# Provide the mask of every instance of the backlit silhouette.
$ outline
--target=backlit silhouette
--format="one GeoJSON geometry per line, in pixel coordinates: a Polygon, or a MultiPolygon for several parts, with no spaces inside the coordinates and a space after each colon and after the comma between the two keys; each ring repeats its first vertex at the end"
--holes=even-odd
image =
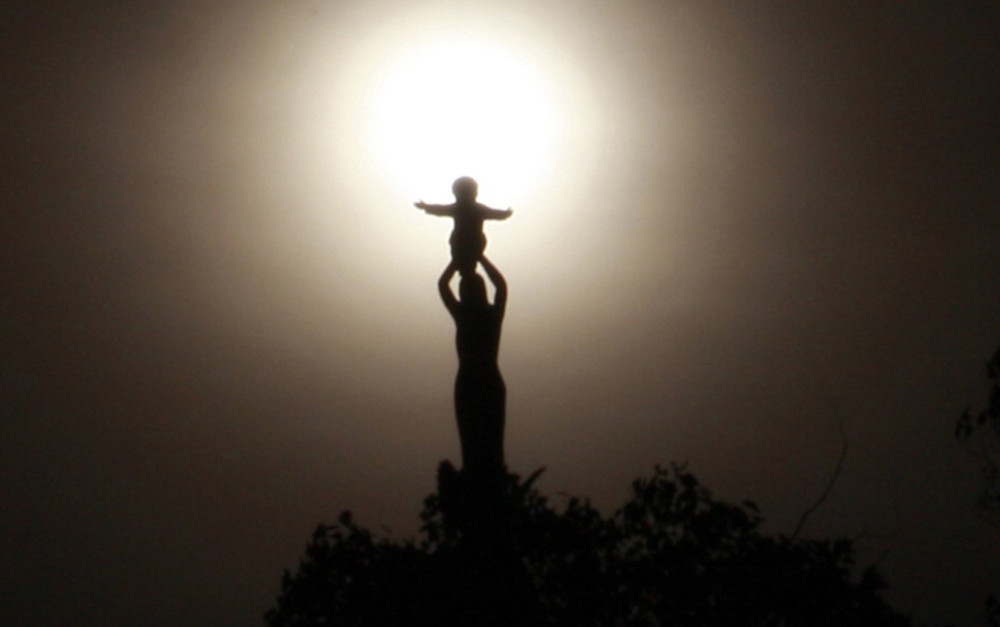
{"type": "Polygon", "coordinates": [[[459,283],[459,299],[453,293],[449,284],[457,269],[456,261],[451,261],[437,283],[441,298],[456,324],[456,344],[459,366],[455,384],[454,401],[462,449],[463,469],[466,473],[480,477],[500,474],[504,468],[503,442],[506,390],[497,362],[500,338],[507,297],[507,285],[502,275],[486,257],[480,257],[479,261],[495,288],[494,303],[488,301],[485,282],[480,274],[474,271],[463,273],[459,283]]]}
{"type": "Polygon", "coordinates": [[[285,571],[276,605],[265,615],[269,627],[368,627],[426,625],[441,627],[580,627],[662,626],[679,627],[730,626],[750,627],[860,625],[872,627],[911,627],[911,621],[891,608],[883,598],[885,584],[874,565],[859,571],[854,543],[851,539],[797,539],[763,532],[763,517],[752,503],[733,504],[717,498],[682,466],[674,465],[633,481],[627,501],[610,515],[596,510],[586,498],[547,499],[533,487],[537,472],[526,480],[507,474],[500,491],[500,510],[511,530],[492,556],[468,550],[468,536],[460,526],[450,525],[442,486],[425,500],[419,540],[379,539],[345,511],[335,524],[318,526],[295,573],[285,571]],[[510,564],[521,563],[521,574],[510,564]]]}
{"type": "Polygon", "coordinates": [[[486,239],[482,229],[484,220],[502,220],[508,218],[512,213],[511,209],[502,210],[494,209],[477,202],[478,186],[475,180],[469,177],[462,177],[453,182],[452,189],[457,202],[447,205],[428,204],[422,201],[414,202],[415,206],[432,215],[452,217],[455,223],[449,242],[451,247],[452,260],[462,274],[475,271],[475,265],[485,250],[486,239]]]}
{"type": "Polygon", "coordinates": [[[718,500],[681,466],[658,468],[651,478],[634,481],[630,501],[606,518],[585,499],[570,498],[559,512],[532,487],[541,469],[524,481],[506,470],[503,445],[506,389],[497,361],[508,290],[503,274],[484,255],[483,220],[511,215],[475,204],[475,181],[459,178],[454,187],[458,202],[445,207],[415,203],[432,214],[453,216],[452,259],[438,280],[439,295],[455,322],[459,368],[453,393],[463,461],[461,472],[444,460],[438,467],[438,492],[425,499],[420,540],[377,540],[345,511],[335,525],[319,526],[295,575],[286,571],[277,604],[265,617],[271,627],[436,625],[442,627],[561,627],[641,625],[700,627],[707,625],[871,625],[881,627],[910,627],[910,621],[887,606],[879,595],[885,585],[872,567],[853,578],[854,550],[851,542],[764,536],[758,529],[763,520],[751,502],[736,506],[718,500]],[[491,304],[479,264],[496,290],[491,304]],[[457,272],[460,276],[457,297],[450,286],[457,272]]]}

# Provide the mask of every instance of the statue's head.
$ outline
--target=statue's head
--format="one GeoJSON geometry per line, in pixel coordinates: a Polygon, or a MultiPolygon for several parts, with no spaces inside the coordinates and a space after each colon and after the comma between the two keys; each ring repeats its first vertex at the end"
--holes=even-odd
{"type": "Polygon", "coordinates": [[[469,306],[483,306],[488,305],[487,296],[487,292],[484,280],[480,274],[476,272],[467,272],[462,275],[459,284],[459,297],[462,304],[469,306]]]}
{"type": "Polygon", "coordinates": [[[458,201],[475,202],[478,191],[478,185],[476,181],[470,177],[464,176],[455,180],[452,186],[452,190],[455,196],[458,201]]]}

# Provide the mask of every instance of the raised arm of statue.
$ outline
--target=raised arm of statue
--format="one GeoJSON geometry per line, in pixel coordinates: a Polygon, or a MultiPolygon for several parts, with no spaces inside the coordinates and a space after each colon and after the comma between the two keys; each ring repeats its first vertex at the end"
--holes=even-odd
{"type": "Polygon", "coordinates": [[[507,298],[507,285],[505,279],[498,269],[493,265],[485,255],[480,257],[480,262],[483,266],[489,279],[493,284],[495,289],[494,306],[502,316],[505,310],[507,298]]]}
{"type": "Polygon", "coordinates": [[[452,291],[450,286],[450,282],[457,270],[457,266],[453,260],[445,269],[438,281],[438,287],[440,296],[445,306],[454,318],[456,314],[459,304],[452,291]]]}

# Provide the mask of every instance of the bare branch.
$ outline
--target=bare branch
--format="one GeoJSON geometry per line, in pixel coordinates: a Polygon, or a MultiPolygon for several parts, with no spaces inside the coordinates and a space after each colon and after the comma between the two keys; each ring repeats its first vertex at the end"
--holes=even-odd
{"type": "Polygon", "coordinates": [[[840,434],[842,443],[840,453],[831,477],[826,486],[815,502],[803,512],[791,536],[792,540],[796,540],[810,515],[821,506],[824,501],[828,498],[842,471],[844,462],[847,454],[849,445],[842,416],[837,409],[837,418],[838,430],[840,434]]]}

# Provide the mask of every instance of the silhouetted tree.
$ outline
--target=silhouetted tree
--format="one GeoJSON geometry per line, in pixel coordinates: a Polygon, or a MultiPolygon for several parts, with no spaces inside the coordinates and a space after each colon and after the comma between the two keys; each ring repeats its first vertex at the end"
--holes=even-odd
{"type": "Polygon", "coordinates": [[[986,374],[991,384],[987,403],[985,408],[975,414],[970,407],[964,411],[956,423],[955,435],[967,448],[982,459],[985,484],[979,503],[990,522],[1000,529],[1000,348],[986,365],[986,374]]]}
{"type": "MultiPolygon", "coordinates": [[[[987,521],[1000,529],[1000,348],[986,365],[986,375],[991,384],[986,405],[980,412],[973,412],[970,405],[961,415],[956,423],[955,436],[968,450],[983,461],[984,487],[978,501],[987,521]]],[[[1000,599],[994,595],[987,599],[986,610],[988,623],[993,627],[1000,627],[1000,599]]]]}
{"type": "Polygon", "coordinates": [[[511,559],[508,573],[477,572],[475,554],[464,534],[461,476],[444,463],[439,474],[439,490],[425,500],[420,539],[400,542],[374,538],[345,512],[336,524],[318,527],[296,574],[285,573],[276,607],[265,615],[269,626],[362,625],[476,625],[679,626],[910,625],[909,619],[893,611],[880,597],[885,585],[872,566],[854,575],[854,551],[850,540],[808,540],[763,535],[759,529],[762,519],[752,502],[735,505],[718,500],[682,467],[657,468],[652,477],[634,481],[630,500],[610,517],[603,516],[585,499],[571,498],[559,512],[532,486],[540,471],[525,480],[509,474],[494,514],[506,531],[496,536],[511,559]]]}

